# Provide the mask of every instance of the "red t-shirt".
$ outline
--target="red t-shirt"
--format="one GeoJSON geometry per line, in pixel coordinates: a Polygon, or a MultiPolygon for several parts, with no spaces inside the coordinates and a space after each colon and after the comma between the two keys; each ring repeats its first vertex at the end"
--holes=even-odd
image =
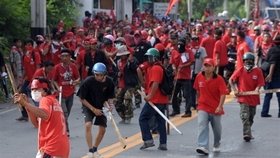
{"type": "MultiPolygon", "coordinates": [[[[194,83],[194,89],[196,89],[199,93],[198,106],[198,110],[202,110],[209,113],[214,114],[218,114],[214,112],[218,106],[220,101],[220,97],[223,95],[225,95],[228,93],[225,81],[224,80],[220,75],[218,75],[216,76],[218,77],[207,80],[206,80],[205,76],[200,72],[197,76],[194,83]]],[[[224,114],[224,112],[220,113],[218,115],[224,114]]]]}
{"type": "Polygon", "coordinates": [[[230,44],[230,36],[228,32],[222,37],[222,41],[227,45],[229,42],[230,44]]]}
{"type": "Polygon", "coordinates": [[[143,63],[139,65],[139,67],[141,70],[144,76],[144,81],[145,85],[144,90],[145,88],[145,93],[147,93],[147,91],[148,83],[146,82],[148,79],[147,71],[150,66],[146,60],[144,63],[143,61],[143,63]]]}
{"type": "MultiPolygon", "coordinates": [[[[214,48],[213,55],[213,60],[216,61],[216,57],[218,53],[220,61],[219,66],[223,66],[227,65],[228,61],[227,51],[227,47],[225,43],[221,40],[217,40],[219,41],[216,41],[214,48]]],[[[216,65],[218,64],[217,62],[216,65]]]]}
{"type": "Polygon", "coordinates": [[[33,80],[35,78],[45,78],[49,80],[50,80],[54,77],[53,76],[54,71],[52,71],[47,74],[45,72],[45,68],[44,67],[42,68],[37,69],[33,76],[33,80]]]}
{"type": "Polygon", "coordinates": [[[237,57],[236,66],[236,70],[237,70],[243,67],[244,66],[243,61],[243,56],[246,52],[250,52],[250,49],[248,45],[245,41],[243,41],[237,45],[237,57]]]}
{"type": "Polygon", "coordinates": [[[54,75],[53,80],[57,82],[59,86],[62,86],[62,96],[64,97],[68,97],[74,94],[75,88],[75,86],[71,85],[70,86],[71,81],[77,80],[79,77],[78,69],[77,68],[75,64],[71,63],[67,66],[63,66],[63,64],[61,63],[56,65],[55,64],[54,71],[54,75]]]}
{"type": "Polygon", "coordinates": [[[124,73],[124,69],[127,63],[127,60],[122,60],[121,58],[118,62],[118,67],[120,74],[121,72],[121,77],[120,75],[118,82],[118,87],[121,88],[125,88],[124,73]]]}
{"type": "MultiPolygon", "coordinates": [[[[177,51],[173,49],[171,52],[170,64],[174,64],[176,66],[177,70],[179,66],[187,63],[195,61],[194,60],[194,56],[193,52],[189,49],[186,49],[186,52],[181,54],[177,51]]],[[[191,79],[191,67],[190,65],[182,68],[181,68],[175,77],[175,79],[191,79]]]]}
{"type": "Polygon", "coordinates": [[[206,37],[208,38],[203,38],[201,42],[201,46],[205,48],[206,49],[207,57],[209,58],[213,58],[213,52],[216,40],[212,37],[210,36],[206,37]]]}
{"type": "Polygon", "coordinates": [[[81,74],[82,79],[85,79],[87,77],[88,73],[86,70],[85,65],[85,61],[84,57],[85,59],[85,53],[86,55],[85,49],[83,47],[79,47],[79,49],[77,53],[76,62],[77,66],[78,64],[79,70],[81,74]]]}
{"type": "MultiPolygon", "coordinates": [[[[159,65],[154,65],[149,67],[148,66],[147,73],[147,82],[146,80],[148,87],[147,85],[147,89],[148,95],[151,91],[151,89],[153,82],[156,82],[161,83],[161,82],[163,79],[163,70],[161,66],[159,65]]],[[[155,95],[152,97],[150,101],[155,104],[167,104],[168,102],[168,96],[163,94],[158,87],[158,89],[156,91],[155,95]]]]}
{"type": "Polygon", "coordinates": [[[25,53],[25,55],[23,57],[23,65],[25,73],[26,80],[31,81],[32,81],[33,76],[37,68],[37,66],[41,64],[40,54],[39,56],[38,52],[32,51],[31,53],[29,52],[30,53],[25,53]]]}
{"type": "Polygon", "coordinates": [[[46,96],[41,99],[40,103],[39,108],[43,110],[48,114],[48,118],[45,120],[43,120],[39,118],[38,139],[38,149],[52,156],[69,157],[70,148],[69,137],[68,139],[66,128],[64,115],[61,106],[55,98],[54,96],[46,96]]]}
{"type": "MultiPolygon", "coordinates": [[[[251,72],[247,72],[244,67],[241,68],[235,71],[234,72],[230,79],[234,82],[237,82],[238,84],[238,88],[239,92],[252,91],[254,91],[257,87],[264,86],[265,83],[264,80],[263,74],[261,69],[256,67],[252,69],[252,71],[251,72]]],[[[258,106],[256,105],[260,104],[260,99],[259,95],[250,95],[246,96],[238,96],[238,102],[247,104],[250,106],[258,106]]]]}

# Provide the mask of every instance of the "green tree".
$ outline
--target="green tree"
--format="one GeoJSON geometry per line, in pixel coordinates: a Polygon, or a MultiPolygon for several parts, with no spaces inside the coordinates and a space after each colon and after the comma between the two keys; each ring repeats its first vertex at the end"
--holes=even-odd
{"type": "MultiPolygon", "coordinates": [[[[224,0],[193,0],[193,18],[196,19],[201,19],[202,16],[206,7],[209,7],[216,16],[218,13],[223,11],[223,4],[224,0]]],[[[234,16],[241,17],[245,17],[244,0],[228,0],[228,12],[230,17],[236,15],[234,16]]],[[[188,0],[180,0],[179,3],[179,13],[181,18],[186,19],[187,17],[187,4],[188,0]]]]}

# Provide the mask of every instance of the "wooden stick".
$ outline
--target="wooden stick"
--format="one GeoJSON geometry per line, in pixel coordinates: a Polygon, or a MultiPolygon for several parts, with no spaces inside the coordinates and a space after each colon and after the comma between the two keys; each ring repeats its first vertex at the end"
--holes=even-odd
{"type": "Polygon", "coordinates": [[[257,95],[261,94],[270,93],[280,92],[280,88],[276,89],[270,89],[258,91],[252,91],[240,92],[237,94],[243,96],[250,95],[257,95]]]}
{"type": "MultiPolygon", "coordinates": [[[[17,93],[18,93],[18,88],[17,90],[16,82],[14,76],[12,72],[11,66],[9,64],[5,64],[6,69],[10,80],[11,84],[14,94],[17,93]]],[[[18,106],[17,106],[20,111],[22,111],[22,107],[18,104],[18,106]]]]}
{"type": "MultiPolygon", "coordinates": [[[[156,107],[153,103],[149,101],[150,102],[148,102],[151,107],[152,105],[152,107],[160,116],[164,118],[164,120],[166,120],[178,133],[182,135],[183,134],[170,120],[156,107]]],[[[142,97],[145,97],[145,95],[142,91],[138,90],[138,93],[142,95],[142,97]]]]}
{"type": "MultiPolygon", "coordinates": [[[[124,150],[126,148],[127,144],[125,140],[122,136],[118,127],[116,123],[110,110],[109,110],[108,110],[109,119],[112,123],[112,125],[118,137],[119,141],[121,144],[124,150]]],[[[108,102],[106,100],[105,104],[107,107],[109,109],[109,106],[108,102]]]]}
{"type": "Polygon", "coordinates": [[[11,83],[12,88],[14,93],[18,93],[18,88],[17,90],[16,82],[14,76],[12,72],[11,66],[9,64],[5,64],[8,75],[11,83]]]}

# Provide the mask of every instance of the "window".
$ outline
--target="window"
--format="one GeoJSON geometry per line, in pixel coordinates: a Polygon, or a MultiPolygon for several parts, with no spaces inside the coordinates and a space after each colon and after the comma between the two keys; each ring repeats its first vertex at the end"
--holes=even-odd
{"type": "Polygon", "coordinates": [[[93,0],[93,7],[94,9],[98,9],[98,4],[99,0],[93,0]]]}
{"type": "Polygon", "coordinates": [[[100,0],[100,9],[110,9],[108,10],[114,9],[114,0],[100,0]]]}

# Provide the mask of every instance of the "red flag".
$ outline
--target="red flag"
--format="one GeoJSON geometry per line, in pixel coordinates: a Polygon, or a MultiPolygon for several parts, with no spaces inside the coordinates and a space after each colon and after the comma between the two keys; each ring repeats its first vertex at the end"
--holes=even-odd
{"type": "Polygon", "coordinates": [[[172,8],[179,0],[170,0],[169,3],[167,10],[165,14],[165,16],[167,16],[171,10],[172,8]]]}

